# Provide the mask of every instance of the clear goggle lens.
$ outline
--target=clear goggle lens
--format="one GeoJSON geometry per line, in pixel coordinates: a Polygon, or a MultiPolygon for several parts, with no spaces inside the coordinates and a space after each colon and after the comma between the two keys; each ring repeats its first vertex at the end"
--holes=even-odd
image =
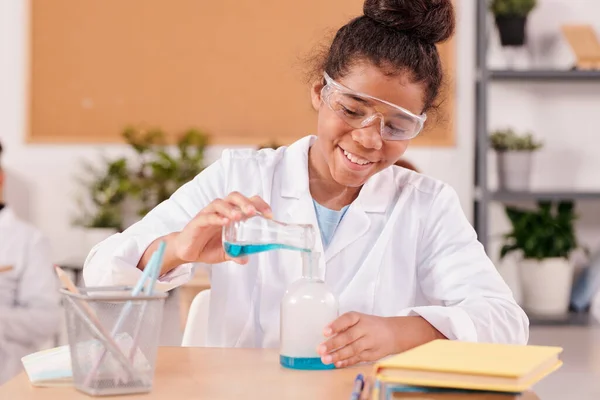
{"type": "Polygon", "coordinates": [[[363,128],[379,122],[381,135],[384,140],[408,140],[417,136],[422,129],[426,118],[425,114],[418,116],[401,107],[377,98],[353,91],[336,82],[325,73],[326,85],[322,88],[321,96],[325,103],[343,120],[350,126],[357,129],[363,128]]]}

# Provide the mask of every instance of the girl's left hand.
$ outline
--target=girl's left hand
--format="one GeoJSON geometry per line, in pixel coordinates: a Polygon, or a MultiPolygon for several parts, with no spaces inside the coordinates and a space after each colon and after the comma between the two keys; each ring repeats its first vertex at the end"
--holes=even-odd
{"type": "Polygon", "coordinates": [[[322,358],[322,363],[329,364],[334,363],[337,368],[347,367],[362,362],[376,361],[386,356],[401,352],[434,339],[445,337],[425,320],[419,316],[401,317],[380,317],[354,312],[350,312],[342,315],[325,328],[324,335],[329,338],[316,349],[322,358]]]}
{"type": "Polygon", "coordinates": [[[330,338],[318,347],[318,352],[322,358],[322,362],[326,364],[334,363],[337,368],[346,367],[364,361],[375,361],[394,352],[394,345],[397,340],[391,318],[373,316],[355,312],[350,312],[342,315],[325,328],[324,335],[330,338]]]}

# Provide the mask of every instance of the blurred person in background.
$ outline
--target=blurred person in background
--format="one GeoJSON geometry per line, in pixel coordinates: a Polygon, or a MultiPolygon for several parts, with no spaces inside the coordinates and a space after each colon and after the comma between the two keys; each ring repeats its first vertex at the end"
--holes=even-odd
{"type": "Polygon", "coordinates": [[[2,147],[0,143],[0,386],[22,370],[21,357],[36,351],[58,332],[60,316],[59,285],[52,267],[49,244],[46,238],[36,229],[18,218],[9,207],[3,203],[3,191],[5,176],[2,167],[2,147]]]}
{"type": "Polygon", "coordinates": [[[600,290],[599,290],[594,297],[592,303],[591,308],[591,312],[594,317],[595,317],[597,322],[600,323],[600,290]]]}

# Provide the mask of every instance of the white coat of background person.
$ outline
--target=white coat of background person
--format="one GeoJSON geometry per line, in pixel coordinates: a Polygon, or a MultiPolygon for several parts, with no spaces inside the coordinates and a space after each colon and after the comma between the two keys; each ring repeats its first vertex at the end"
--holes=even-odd
{"type": "Polygon", "coordinates": [[[600,288],[597,293],[595,295],[592,300],[591,309],[590,308],[591,315],[593,315],[598,323],[600,323],[600,288]]]}
{"type": "MultiPolygon", "coordinates": [[[[405,152],[411,139],[423,129],[424,112],[430,110],[440,88],[442,70],[435,44],[451,36],[454,28],[454,15],[451,0],[408,2],[365,0],[365,14],[341,28],[319,66],[320,74],[311,89],[312,105],[318,113],[317,134],[278,149],[223,151],[223,156],[134,225],[94,247],[85,264],[83,274],[87,285],[131,285],[136,281],[161,240],[167,243],[159,287],[167,290],[189,281],[196,263],[211,264],[211,295],[206,346],[235,347],[277,347],[279,343],[279,306],[287,286],[301,275],[301,258],[297,252],[269,252],[234,261],[225,256],[221,241],[221,226],[258,211],[279,221],[313,224],[321,234],[314,249],[323,255],[320,267],[325,280],[339,300],[340,316],[324,329],[324,342],[318,349],[324,363],[343,367],[397,353],[436,338],[525,344],[528,340],[528,319],[485,252],[463,212],[454,189],[434,179],[393,165],[405,152]],[[323,215],[336,217],[340,225],[328,225],[323,215]]],[[[277,91],[277,84],[264,90],[277,91]]]]}
{"type": "MultiPolygon", "coordinates": [[[[21,360],[23,356],[39,350],[41,345],[52,339],[58,332],[61,313],[58,280],[55,275],[50,257],[50,247],[46,238],[34,227],[19,219],[9,207],[2,204],[2,191],[4,180],[4,173],[0,164],[0,385],[23,370],[21,360]]],[[[0,156],[3,149],[0,144],[0,156]]]]}

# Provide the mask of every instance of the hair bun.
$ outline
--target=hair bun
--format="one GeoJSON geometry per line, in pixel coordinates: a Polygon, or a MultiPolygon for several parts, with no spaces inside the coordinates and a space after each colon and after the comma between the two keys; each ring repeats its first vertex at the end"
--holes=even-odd
{"type": "Polygon", "coordinates": [[[449,38],[454,33],[455,23],[454,9],[451,0],[366,0],[363,7],[364,15],[384,25],[404,32],[424,42],[433,44],[441,42],[449,38]]]}

